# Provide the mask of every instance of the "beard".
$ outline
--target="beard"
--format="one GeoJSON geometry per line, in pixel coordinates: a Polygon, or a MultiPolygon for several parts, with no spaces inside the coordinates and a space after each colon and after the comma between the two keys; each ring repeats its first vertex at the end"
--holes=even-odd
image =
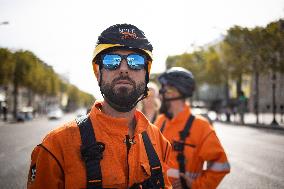
{"type": "Polygon", "coordinates": [[[108,100],[118,106],[127,108],[128,107],[132,107],[137,101],[139,97],[143,94],[145,90],[146,84],[145,82],[141,82],[136,84],[132,79],[127,76],[120,76],[112,81],[111,83],[105,83],[103,80],[101,86],[101,91],[107,99],[108,100]],[[128,87],[122,86],[115,89],[115,87],[116,83],[120,80],[127,80],[132,86],[133,87],[128,87]]]}

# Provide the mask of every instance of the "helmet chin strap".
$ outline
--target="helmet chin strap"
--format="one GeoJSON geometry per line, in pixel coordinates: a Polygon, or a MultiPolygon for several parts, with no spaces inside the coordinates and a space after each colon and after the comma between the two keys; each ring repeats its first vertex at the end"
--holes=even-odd
{"type": "Polygon", "coordinates": [[[164,98],[163,96],[163,100],[166,101],[172,101],[188,98],[184,96],[177,96],[179,97],[168,98],[164,98]]]}
{"type": "Polygon", "coordinates": [[[137,103],[147,97],[147,93],[148,89],[147,86],[144,91],[143,96],[141,97],[137,100],[130,106],[124,107],[116,104],[109,99],[105,97],[104,93],[101,90],[101,93],[107,103],[114,109],[119,112],[128,112],[132,110],[137,104],[137,103]]]}
{"type": "Polygon", "coordinates": [[[162,105],[160,109],[160,113],[164,114],[168,119],[172,119],[173,118],[173,114],[170,112],[169,111],[169,104],[167,104],[168,102],[178,100],[187,98],[184,96],[182,96],[170,98],[166,98],[164,93],[162,94],[163,100],[162,105]]]}

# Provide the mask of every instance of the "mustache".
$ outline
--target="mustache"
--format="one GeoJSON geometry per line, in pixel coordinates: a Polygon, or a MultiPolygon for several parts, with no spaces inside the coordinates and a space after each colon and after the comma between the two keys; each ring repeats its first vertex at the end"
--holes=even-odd
{"type": "Polygon", "coordinates": [[[119,81],[122,80],[126,80],[130,82],[131,84],[135,86],[135,81],[134,81],[128,76],[120,76],[116,78],[112,81],[112,83],[113,85],[119,81]]]}

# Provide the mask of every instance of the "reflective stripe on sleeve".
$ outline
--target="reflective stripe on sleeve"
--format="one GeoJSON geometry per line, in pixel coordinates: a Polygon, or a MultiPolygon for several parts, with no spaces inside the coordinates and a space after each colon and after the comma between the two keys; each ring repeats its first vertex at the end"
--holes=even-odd
{"type": "MultiPolygon", "coordinates": [[[[180,170],[171,168],[167,170],[167,175],[170,177],[175,178],[179,178],[179,171],[180,170]]],[[[200,173],[186,172],[186,175],[190,177],[191,179],[195,179],[201,175],[200,173]]]]}
{"type": "Polygon", "coordinates": [[[179,171],[180,170],[171,168],[167,170],[167,175],[170,177],[175,178],[179,178],[179,171]]]}
{"type": "Polygon", "coordinates": [[[227,162],[221,163],[217,162],[213,162],[209,161],[207,163],[207,170],[210,170],[218,172],[227,171],[231,170],[230,169],[230,164],[227,162]]]}

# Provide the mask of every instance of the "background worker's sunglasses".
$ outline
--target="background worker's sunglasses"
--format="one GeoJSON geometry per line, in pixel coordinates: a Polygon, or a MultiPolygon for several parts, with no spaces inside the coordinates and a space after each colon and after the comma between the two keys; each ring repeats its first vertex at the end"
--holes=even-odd
{"type": "Polygon", "coordinates": [[[140,70],[145,68],[146,62],[146,58],[144,55],[138,54],[135,53],[135,54],[122,55],[118,54],[104,54],[101,56],[102,64],[103,68],[111,70],[115,70],[115,69],[119,68],[120,64],[124,58],[127,62],[129,68],[135,70],[140,70]]]}
{"type": "Polygon", "coordinates": [[[176,92],[177,92],[177,90],[173,88],[168,87],[168,88],[163,87],[159,90],[159,94],[171,93],[176,92]]]}

